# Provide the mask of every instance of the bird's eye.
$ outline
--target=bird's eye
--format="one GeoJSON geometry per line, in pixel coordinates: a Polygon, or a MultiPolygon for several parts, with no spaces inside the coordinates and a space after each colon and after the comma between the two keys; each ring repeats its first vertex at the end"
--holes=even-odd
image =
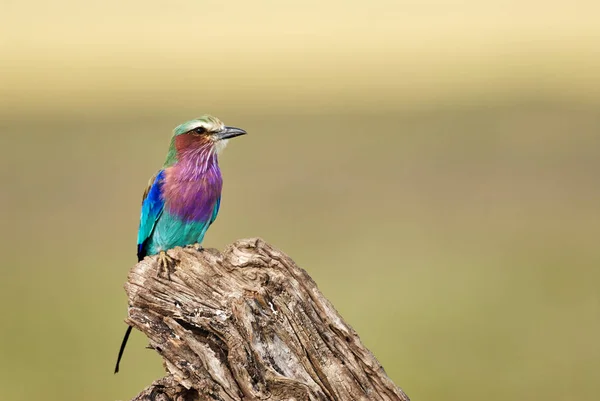
{"type": "Polygon", "coordinates": [[[196,128],[195,127],[194,132],[196,134],[202,134],[206,133],[206,128],[201,126],[196,128]]]}

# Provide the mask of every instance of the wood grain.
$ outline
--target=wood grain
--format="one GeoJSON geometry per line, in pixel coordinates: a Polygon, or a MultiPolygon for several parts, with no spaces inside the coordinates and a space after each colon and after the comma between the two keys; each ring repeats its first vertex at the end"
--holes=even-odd
{"type": "Polygon", "coordinates": [[[155,256],[146,258],[131,270],[125,287],[130,303],[128,323],[146,334],[152,347],[163,357],[168,375],[150,386],[139,395],[134,400],[360,400],[409,400],[402,390],[393,383],[369,350],[364,347],[355,331],[345,323],[333,306],[318,289],[314,281],[285,254],[259,239],[243,239],[231,245],[222,253],[214,249],[174,248],[168,254],[179,261],[176,271],[171,274],[171,280],[157,276],[158,262],[155,256]]]}

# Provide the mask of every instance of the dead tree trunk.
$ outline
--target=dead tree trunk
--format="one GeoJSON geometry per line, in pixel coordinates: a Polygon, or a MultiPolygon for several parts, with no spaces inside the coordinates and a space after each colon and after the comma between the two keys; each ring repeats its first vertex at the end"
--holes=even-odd
{"type": "Polygon", "coordinates": [[[212,249],[197,251],[191,248],[175,248],[168,253],[180,262],[170,281],[157,275],[158,263],[156,257],[147,258],[132,269],[125,286],[130,305],[127,322],[147,335],[151,345],[163,358],[168,375],[152,384],[133,400],[180,400],[184,401],[207,400],[396,400],[409,401],[408,397],[388,378],[380,364],[361,342],[355,331],[346,324],[331,304],[321,293],[312,279],[287,256],[259,239],[247,239],[235,242],[222,253],[212,249]]]}

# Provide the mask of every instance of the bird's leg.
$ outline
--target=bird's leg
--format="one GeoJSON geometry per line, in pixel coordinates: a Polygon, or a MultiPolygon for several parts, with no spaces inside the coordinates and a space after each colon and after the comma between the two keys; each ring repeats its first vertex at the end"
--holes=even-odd
{"type": "Polygon", "coordinates": [[[159,268],[157,274],[158,277],[163,277],[166,272],[166,277],[171,281],[171,273],[175,271],[175,268],[177,264],[177,260],[169,256],[166,251],[161,251],[158,258],[159,260],[159,268]]]}

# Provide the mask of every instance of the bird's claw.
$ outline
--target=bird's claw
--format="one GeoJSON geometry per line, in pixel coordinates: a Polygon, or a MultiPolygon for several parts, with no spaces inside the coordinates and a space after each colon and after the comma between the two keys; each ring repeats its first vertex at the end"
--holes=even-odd
{"type": "Polygon", "coordinates": [[[196,250],[198,252],[202,251],[204,249],[201,244],[197,243],[194,244],[186,245],[185,248],[192,249],[196,250]]]}
{"type": "Polygon", "coordinates": [[[159,268],[157,274],[158,277],[165,277],[165,273],[167,279],[171,281],[171,273],[175,271],[175,268],[177,264],[177,260],[169,256],[166,251],[161,251],[159,254],[159,268]]]}

